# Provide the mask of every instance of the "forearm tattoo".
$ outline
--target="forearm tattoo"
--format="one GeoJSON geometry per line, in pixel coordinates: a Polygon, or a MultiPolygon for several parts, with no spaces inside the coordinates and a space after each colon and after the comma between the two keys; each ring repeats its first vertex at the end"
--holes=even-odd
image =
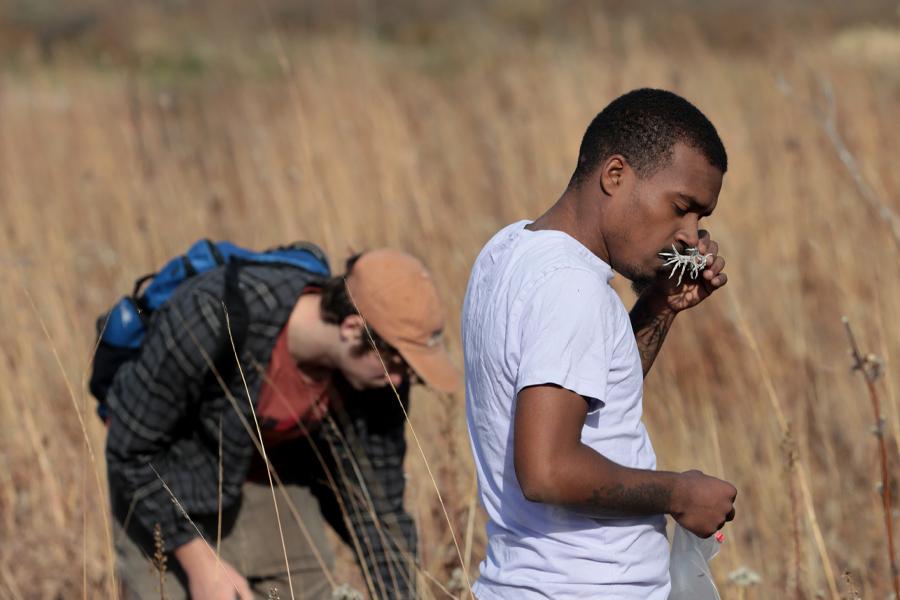
{"type": "Polygon", "coordinates": [[[644,483],[628,486],[620,483],[593,490],[587,504],[589,509],[599,512],[621,515],[640,515],[661,514],[669,512],[672,491],[667,486],[657,483],[644,483]]]}
{"type": "Polygon", "coordinates": [[[663,312],[652,312],[639,300],[631,311],[630,317],[638,348],[641,358],[643,372],[646,376],[660,350],[674,318],[674,313],[669,311],[663,312]]]}

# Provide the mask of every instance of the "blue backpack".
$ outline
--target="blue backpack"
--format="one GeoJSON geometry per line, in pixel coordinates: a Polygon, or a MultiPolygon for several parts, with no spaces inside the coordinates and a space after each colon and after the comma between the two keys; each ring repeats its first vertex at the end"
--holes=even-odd
{"type": "Polygon", "coordinates": [[[229,308],[232,333],[236,348],[240,350],[246,330],[246,308],[237,287],[237,267],[246,264],[279,265],[301,269],[323,279],[330,277],[330,268],[324,253],[313,244],[301,242],[260,252],[252,251],[225,241],[215,243],[205,239],[194,243],[184,255],[173,258],[157,272],[137,279],[132,295],[122,297],[114,306],[97,319],[98,345],[93,359],[89,389],[98,402],[98,414],[105,421],[108,415],[105,399],[117,371],[126,363],[136,358],[147,333],[151,315],[162,306],[182,283],[194,276],[220,266],[226,266],[225,295],[224,299],[229,308]]]}

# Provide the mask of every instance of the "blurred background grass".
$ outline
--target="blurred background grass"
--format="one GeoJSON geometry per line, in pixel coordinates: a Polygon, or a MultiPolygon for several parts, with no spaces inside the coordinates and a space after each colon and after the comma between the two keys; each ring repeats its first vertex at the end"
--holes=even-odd
{"type": "MultiPolygon", "coordinates": [[[[900,209],[898,117],[900,106],[900,6],[897,2],[651,1],[632,8],[613,1],[337,0],[330,2],[203,0],[108,1],[4,0],[0,13],[0,298],[0,596],[14,598],[102,597],[107,589],[106,501],[93,472],[103,473],[103,433],[84,385],[94,339],[93,318],[144,274],[204,235],[261,248],[297,238],[318,242],[338,265],[352,251],[389,244],[420,255],[433,270],[449,309],[449,342],[459,362],[458,315],[470,265],[482,245],[503,224],[538,215],[565,188],[586,123],[613,97],[639,86],[667,87],[696,103],[717,126],[731,157],[719,207],[708,224],[728,261],[729,285],[700,309],[680,317],[646,385],[645,415],[663,469],[703,468],[739,487],[738,515],[713,569],[724,598],[832,597],[849,591],[845,570],[864,597],[884,598],[890,589],[872,414],[861,376],[851,373],[840,315],[848,315],[864,348],[885,360],[885,376],[879,383],[894,474],[897,463],[900,333],[900,245],[889,221],[900,209]],[[759,584],[742,589],[728,576],[741,566],[760,574],[759,584]]],[[[477,507],[461,394],[440,398],[421,390],[414,395],[411,423],[422,440],[473,575],[483,552],[483,517],[477,507]]],[[[419,521],[422,568],[445,583],[460,565],[421,455],[411,446],[408,505],[419,521]]],[[[342,554],[342,577],[357,582],[349,554],[342,554]]],[[[615,281],[625,301],[632,301],[626,284],[615,281]]]]}

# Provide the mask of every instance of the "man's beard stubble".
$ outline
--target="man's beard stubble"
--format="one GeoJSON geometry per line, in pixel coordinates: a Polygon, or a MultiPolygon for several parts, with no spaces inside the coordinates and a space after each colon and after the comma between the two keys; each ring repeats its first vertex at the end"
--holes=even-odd
{"type": "Polygon", "coordinates": [[[659,273],[655,272],[648,273],[638,267],[631,265],[618,265],[613,269],[631,282],[631,287],[635,294],[639,295],[649,288],[655,281],[659,273]]]}
{"type": "Polygon", "coordinates": [[[655,277],[647,276],[637,276],[631,280],[631,288],[635,294],[639,296],[645,291],[653,284],[655,277]]]}

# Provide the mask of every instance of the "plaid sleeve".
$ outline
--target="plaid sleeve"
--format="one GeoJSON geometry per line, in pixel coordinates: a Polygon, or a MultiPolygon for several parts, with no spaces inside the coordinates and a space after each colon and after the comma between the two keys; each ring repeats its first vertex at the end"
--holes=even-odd
{"type": "MultiPolygon", "coordinates": [[[[388,388],[364,392],[354,392],[345,411],[323,424],[322,433],[334,459],[336,494],[349,529],[350,541],[374,599],[406,599],[415,597],[416,559],[416,532],[414,520],[403,508],[405,477],[403,462],[406,451],[404,414],[393,391],[388,388]]],[[[398,390],[404,405],[408,403],[408,385],[398,390]]]]}
{"type": "Polygon", "coordinates": [[[121,368],[108,395],[110,414],[106,451],[111,489],[131,504],[130,515],[149,531],[159,522],[167,547],[174,548],[198,535],[184,518],[163,485],[163,480],[189,512],[208,503],[210,485],[215,490],[217,468],[213,457],[203,452],[192,452],[180,435],[179,427],[200,396],[200,387],[220,344],[224,327],[223,312],[218,300],[194,288],[184,293],[178,293],[154,315],[153,322],[137,359],[121,368]]]}

